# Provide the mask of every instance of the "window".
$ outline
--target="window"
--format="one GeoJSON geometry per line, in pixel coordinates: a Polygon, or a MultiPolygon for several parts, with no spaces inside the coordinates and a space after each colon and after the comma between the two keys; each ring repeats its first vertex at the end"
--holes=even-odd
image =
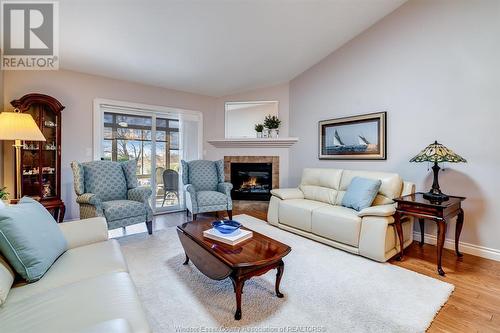
{"type": "MultiPolygon", "coordinates": [[[[148,181],[141,181],[141,179],[150,178],[152,167],[152,118],[150,117],[104,112],[103,159],[117,161],[124,161],[134,159],[138,159],[137,175],[143,185],[147,185],[148,181]]],[[[173,169],[179,171],[179,121],[175,119],[170,119],[156,118],[156,168],[173,169]]]]}

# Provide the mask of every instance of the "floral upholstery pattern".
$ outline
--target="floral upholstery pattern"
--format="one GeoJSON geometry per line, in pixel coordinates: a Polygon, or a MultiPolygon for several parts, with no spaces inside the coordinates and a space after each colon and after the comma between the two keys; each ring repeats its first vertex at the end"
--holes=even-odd
{"type": "Polygon", "coordinates": [[[189,164],[185,160],[181,160],[181,173],[183,184],[189,184],[189,164]]]}
{"type": "Polygon", "coordinates": [[[232,184],[228,183],[224,183],[224,167],[222,159],[218,161],[198,160],[193,161],[181,161],[182,165],[182,172],[184,187],[186,194],[186,206],[189,211],[194,214],[205,212],[228,210],[232,210],[232,205],[231,194],[232,184]]]}
{"type": "Polygon", "coordinates": [[[146,211],[145,207],[141,202],[126,200],[113,200],[104,202],[102,206],[103,208],[104,215],[107,221],[113,221],[122,219],[130,217],[143,216],[145,222],[146,218],[146,211]]]}
{"type": "Polygon", "coordinates": [[[196,196],[197,202],[203,202],[203,204],[208,206],[213,205],[223,205],[227,204],[227,196],[224,194],[219,192],[213,191],[197,191],[196,196]]]}
{"type": "Polygon", "coordinates": [[[127,184],[127,188],[130,189],[136,188],[138,186],[137,173],[137,160],[129,160],[131,161],[127,161],[121,162],[121,166],[125,175],[126,180],[127,184]]]}
{"type": "Polygon", "coordinates": [[[197,191],[216,191],[217,185],[219,183],[218,179],[219,179],[216,163],[212,161],[204,160],[196,160],[188,162],[189,166],[189,183],[195,187],[197,191]]]}
{"type": "Polygon", "coordinates": [[[146,210],[147,216],[147,221],[152,221],[153,217],[153,212],[151,207],[149,203],[149,198],[151,197],[152,193],[152,192],[151,188],[147,187],[136,187],[136,188],[129,189],[127,194],[128,200],[131,200],[139,202],[143,204],[146,210]]]}
{"type": "Polygon", "coordinates": [[[80,219],[88,218],[98,216],[104,216],[108,224],[108,229],[113,229],[138,223],[149,222],[153,220],[153,213],[149,201],[152,191],[149,187],[137,187],[137,177],[135,174],[137,160],[123,162],[103,161],[95,161],[83,163],[71,162],[74,178],[74,185],[77,196],[76,200],[80,207],[80,219]]]}
{"type": "Polygon", "coordinates": [[[225,181],[224,168],[224,164],[223,160],[217,160],[219,161],[215,161],[215,163],[217,171],[218,179],[218,183],[222,183],[225,181]]]}
{"type": "Polygon", "coordinates": [[[74,188],[76,195],[80,195],[84,194],[85,190],[84,185],[84,171],[83,167],[80,163],[76,162],[71,162],[71,166],[73,174],[74,180],[74,188]]]}
{"type": "Polygon", "coordinates": [[[91,161],[93,162],[82,163],[84,171],[84,180],[85,192],[95,194],[103,201],[126,199],[127,185],[126,178],[120,163],[109,161],[91,161]]]}

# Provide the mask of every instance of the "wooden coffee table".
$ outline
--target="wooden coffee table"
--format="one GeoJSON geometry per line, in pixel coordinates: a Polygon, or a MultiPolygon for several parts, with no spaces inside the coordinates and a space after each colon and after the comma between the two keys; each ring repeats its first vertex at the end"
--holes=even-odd
{"type": "Polygon", "coordinates": [[[235,314],[235,319],[240,320],[242,315],[241,308],[241,300],[243,288],[245,281],[255,276],[261,275],[272,269],[277,269],[275,288],[276,296],[282,299],[283,295],[279,288],[284,269],[283,257],[287,255],[291,250],[289,246],[254,231],[252,238],[234,246],[232,246],[203,237],[203,231],[212,228],[210,220],[200,220],[186,223],[177,227],[177,232],[186,255],[185,266],[191,261],[200,271],[208,277],[215,280],[221,280],[229,277],[232,281],[236,299],[237,308],[235,314]]]}

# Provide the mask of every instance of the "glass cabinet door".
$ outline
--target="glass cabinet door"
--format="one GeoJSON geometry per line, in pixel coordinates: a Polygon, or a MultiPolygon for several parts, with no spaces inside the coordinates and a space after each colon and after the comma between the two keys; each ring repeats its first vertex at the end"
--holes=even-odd
{"type": "Polygon", "coordinates": [[[41,111],[42,116],[41,125],[42,132],[47,141],[41,143],[41,179],[42,191],[41,195],[43,199],[58,197],[57,188],[57,163],[58,153],[57,138],[58,118],[48,107],[44,107],[41,111]]]}
{"type": "Polygon", "coordinates": [[[48,106],[42,105],[34,104],[25,112],[31,115],[40,128],[46,140],[46,142],[24,141],[22,151],[22,166],[22,195],[43,199],[48,199],[58,197],[59,193],[57,193],[58,186],[57,181],[58,141],[57,135],[58,135],[59,118],[48,106]]]}

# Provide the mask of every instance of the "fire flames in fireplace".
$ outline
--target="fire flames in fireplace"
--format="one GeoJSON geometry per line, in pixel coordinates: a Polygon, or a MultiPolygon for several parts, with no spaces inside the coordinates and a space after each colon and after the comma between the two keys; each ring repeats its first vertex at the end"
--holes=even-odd
{"type": "Polygon", "coordinates": [[[270,191],[272,187],[272,165],[269,163],[231,163],[231,181],[233,185],[232,195],[233,199],[252,200],[269,200],[270,195],[270,191]]]}
{"type": "Polygon", "coordinates": [[[257,177],[252,177],[247,181],[242,182],[241,186],[240,187],[241,189],[250,188],[256,187],[258,185],[257,182],[257,177]]]}

